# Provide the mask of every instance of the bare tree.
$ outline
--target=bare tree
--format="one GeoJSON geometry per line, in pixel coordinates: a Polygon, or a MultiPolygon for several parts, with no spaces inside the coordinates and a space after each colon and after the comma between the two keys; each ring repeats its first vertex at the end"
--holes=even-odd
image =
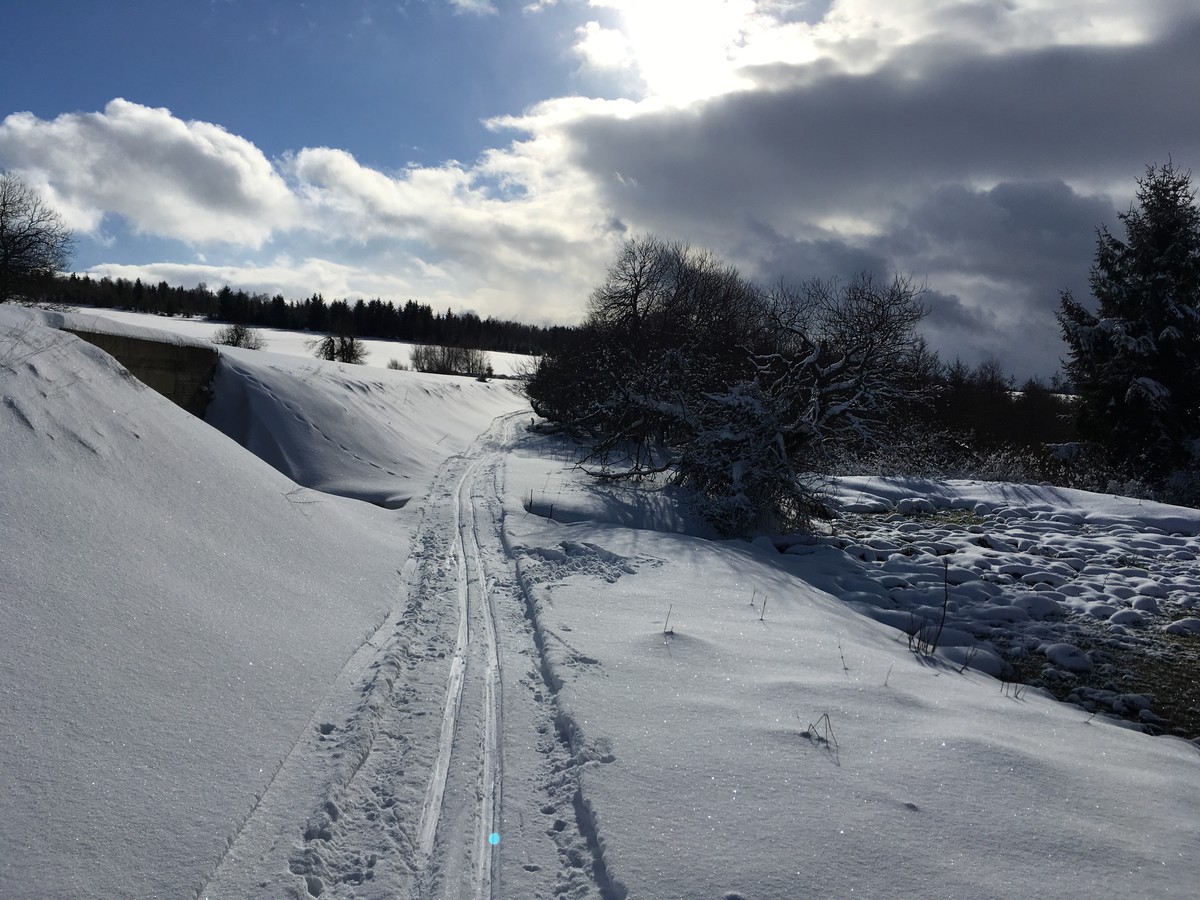
{"type": "Polygon", "coordinates": [[[261,333],[256,329],[241,323],[231,323],[216,330],[213,336],[213,341],[218,344],[235,347],[254,350],[263,350],[267,344],[261,333]]]}
{"type": "Polygon", "coordinates": [[[11,172],[0,173],[0,303],[11,300],[36,301],[50,279],[67,265],[73,242],[73,234],[65,225],[60,214],[46,203],[37,192],[11,172]]]}
{"type": "Polygon", "coordinates": [[[332,361],[353,364],[365,364],[367,356],[367,349],[365,343],[354,336],[340,335],[328,335],[321,338],[316,338],[307,342],[307,347],[317,358],[332,361]]]}
{"type": "Polygon", "coordinates": [[[582,467],[604,478],[667,477],[692,489],[698,510],[721,532],[742,533],[761,527],[800,527],[819,506],[815,474],[827,469],[834,449],[881,442],[890,420],[915,398],[910,374],[925,350],[915,330],[925,313],[921,288],[902,276],[883,283],[865,274],[844,282],[814,280],[765,292],[708,252],[648,236],[627,241],[590,301],[589,312],[575,347],[543,359],[525,387],[537,414],[580,435],[590,447],[582,467]]]}
{"type": "Polygon", "coordinates": [[[489,377],[494,373],[487,355],[484,351],[470,348],[429,345],[417,345],[412,348],[410,355],[410,364],[415,371],[442,374],[468,375],[484,378],[489,377]]]}

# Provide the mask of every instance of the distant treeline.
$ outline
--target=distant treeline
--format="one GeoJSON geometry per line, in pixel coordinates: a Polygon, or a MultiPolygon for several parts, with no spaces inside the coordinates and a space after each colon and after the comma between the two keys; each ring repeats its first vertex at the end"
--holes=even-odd
{"type": "Polygon", "coordinates": [[[491,318],[482,319],[473,313],[436,312],[428,305],[409,300],[401,306],[377,298],[368,301],[326,300],[318,293],[301,302],[291,302],[279,294],[272,296],[224,287],[214,292],[202,284],[193,288],[174,287],[164,281],[154,285],[137,280],[81,277],[74,274],[58,278],[47,299],[66,304],[122,309],[168,316],[195,316],[228,323],[379,339],[538,355],[560,349],[573,329],[562,326],[544,327],[491,318]]]}

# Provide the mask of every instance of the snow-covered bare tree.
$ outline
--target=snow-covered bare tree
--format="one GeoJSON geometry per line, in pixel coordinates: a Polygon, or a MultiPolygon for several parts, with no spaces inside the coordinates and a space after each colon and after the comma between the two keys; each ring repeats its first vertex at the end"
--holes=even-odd
{"type": "Polygon", "coordinates": [[[586,434],[594,447],[590,461],[622,476],[639,477],[671,468],[672,455],[663,451],[689,434],[688,396],[707,390],[720,390],[745,375],[748,348],[755,351],[770,328],[759,290],[710,253],[647,235],[624,242],[605,279],[591,294],[588,317],[570,350],[543,358],[527,388],[536,413],[586,434]]]}
{"type": "Polygon", "coordinates": [[[782,286],[768,293],[742,278],[736,270],[708,253],[648,236],[625,242],[604,283],[593,292],[588,318],[572,351],[544,358],[526,386],[536,413],[583,436],[592,448],[583,465],[601,477],[635,478],[664,473],[693,489],[699,510],[721,531],[739,534],[758,527],[786,528],[801,525],[815,507],[811,473],[822,468],[834,444],[877,440],[893,405],[911,393],[905,369],[922,348],[914,330],[924,313],[919,290],[904,278],[882,285],[866,274],[845,283],[813,280],[795,289],[782,286]]]}
{"type": "Polygon", "coordinates": [[[754,358],[760,381],[770,386],[771,395],[791,398],[790,428],[817,446],[851,443],[872,444],[884,438],[886,422],[900,406],[911,401],[919,388],[910,374],[922,362],[925,349],[916,330],[927,311],[920,299],[924,290],[909,278],[897,276],[885,284],[866,272],[847,281],[813,279],[792,290],[783,285],[771,294],[772,313],[783,335],[780,352],[754,358]]]}
{"type": "Polygon", "coordinates": [[[1189,175],[1168,164],[1148,167],[1145,178],[1139,179],[1135,205],[1119,216],[1125,226],[1125,241],[1116,237],[1101,225],[1089,284],[1099,306],[1095,314],[1064,291],[1058,317],[1069,352],[1066,369],[1079,395],[1080,431],[1108,448],[1136,476],[1152,482],[1164,480],[1177,470],[1196,467],[1200,425],[1200,211],[1189,175]]]}

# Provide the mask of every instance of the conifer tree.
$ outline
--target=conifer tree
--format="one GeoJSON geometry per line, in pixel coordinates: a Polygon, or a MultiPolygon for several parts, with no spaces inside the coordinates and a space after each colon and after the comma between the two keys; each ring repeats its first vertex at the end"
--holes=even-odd
{"type": "Polygon", "coordinates": [[[1147,167],[1146,177],[1139,179],[1135,205],[1119,216],[1126,228],[1123,241],[1101,226],[1089,284],[1099,306],[1094,314],[1064,291],[1058,318],[1070,354],[1065,366],[1079,396],[1080,432],[1106,446],[1131,474],[1157,483],[1179,470],[1196,466],[1200,423],[1200,213],[1190,175],[1168,164],[1147,167]]]}

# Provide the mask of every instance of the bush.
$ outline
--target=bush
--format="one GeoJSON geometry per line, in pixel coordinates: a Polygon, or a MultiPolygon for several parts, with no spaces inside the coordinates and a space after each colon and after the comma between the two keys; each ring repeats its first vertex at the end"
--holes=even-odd
{"type": "Polygon", "coordinates": [[[486,353],[476,349],[430,345],[420,345],[413,348],[409,359],[414,370],[427,373],[463,375],[491,377],[492,369],[486,353]]]}
{"type": "Polygon", "coordinates": [[[309,342],[308,346],[317,358],[326,360],[352,364],[363,364],[366,360],[367,352],[365,344],[360,340],[351,336],[337,336],[329,335],[309,342]]]}
{"type": "Polygon", "coordinates": [[[260,350],[265,348],[266,342],[258,330],[242,324],[234,324],[224,325],[213,334],[213,341],[217,344],[253,350],[260,350]]]}
{"type": "Polygon", "coordinates": [[[925,312],[918,287],[901,277],[882,283],[865,273],[846,282],[811,280],[796,287],[759,288],[709,253],[646,236],[627,241],[590,299],[589,314],[572,348],[542,358],[525,387],[535,413],[581,436],[591,447],[583,466],[601,477],[638,479],[664,474],[692,489],[697,507],[714,527],[727,534],[802,527],[821,502],[810,473],[826,470],[835,450],[877,445],[894,418],[906,416],[917,395],[915,367],[929,354],[914,332],[925,312]]]}

